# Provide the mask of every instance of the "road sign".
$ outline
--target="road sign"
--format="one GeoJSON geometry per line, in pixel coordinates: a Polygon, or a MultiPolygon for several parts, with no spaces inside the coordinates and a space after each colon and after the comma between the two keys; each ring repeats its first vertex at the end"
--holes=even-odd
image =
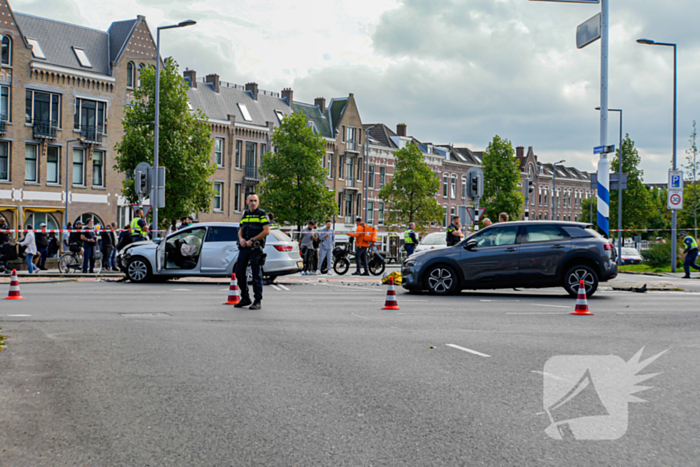
{"type": "Polygon", "coordinates": [[[678,170],[674,171],[672,169],[669,173],[669,177],[668,190],[671,191],[683,191],[683,171],[678,170]]]}
{"type": "Polygon", "coordinates": [[[594,148],[594,154],[601,154],[604,152],[605,148],[605,146],[597,146],[595,147],[594,148]]]}
{"type": "Polygon", "coordinates": [[[601,38],[601,15],[600,13],[578,26],[576,36],[577,48],[581,49],[601,38]]]}
{"type": "Polygon", "coordinates": [[[469,219],[471,223],[468,225],[472,225],[477,224],[483,215],[485,211],[485,208],[478,208],[478,212],[476,207],[472,207],[471,206],[466,208],[469,216],[469,219]]]}
{"type": "Polygon", "coordinates": [[[132,212],[132,213],[135,218],[136,214],[136,211],[140,208],[142,208],[144,213],[144,218],[147,218],[149,214],[152,209],[152,205],[147,205],[131,204],[132,212]]]}
{"type": "Polygon", "coordinates": [[[683,191],[677,192],[669,192],[668,197],[668,208],[672,210],[683,210],[683,191]]]}

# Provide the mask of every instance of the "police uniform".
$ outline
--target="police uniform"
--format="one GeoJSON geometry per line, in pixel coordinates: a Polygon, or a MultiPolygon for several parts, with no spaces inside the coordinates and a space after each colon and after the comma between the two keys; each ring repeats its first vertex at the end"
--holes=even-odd
{"type": "Polygon", "coordinates": [[[146,231],[144,230],[147,225],[146,221],[142,218],[138,217],[134,217],[130,224],[130,228],[132,236],[133,242],[146,241],[148,238],[146,231]]]}
{"type": "Polygon", "coordinates": [[[460,238],[453,234],[461,229],[460,228],[459,226],[455,226],[452,224],[450,224],[447,229],[446,232],[446,242],[448,247],[450,247],[458,244],[460,240],[460,238]]]}
{"type": "Polygon", "coordinates": [[[414,253],[417,240],[415,232],[410,228],[405,231],[404,236],[404,243],[407,254],[407,256],[411,256],[414,253]]]}
{"type": "MultiPolygon", "coordinates": [[[[239,285],[242,300],[249,299],[249,295],[246,271],[249,262],[252,270],[254,295],[255,300],[262,300],[263,294],[263,288],[261,267],[259,263],[265,244],[265,238],[259,240],[260,248],[250,247],[243,247],[239,248],[239,254],[236,269],[236,274],[239,279],[239,285]]],[[[266,212],[259,208],[252,212],[246,210],[243,217],[240,222],[240,227],[242,231],[241,237],[246,240],[251,240],[264,231],[264,227],[270,225],[266,212]]]]}
{"type": "Polygon", "coordinates": [[[690,277],[690,268],[692,267],[697,270],[700,270],[700,268],[695,262],[698,256],[698,246],[697,242],[692,236],[686,235],[683,242],[684,242],[685,248],[684,252],[686,256],[684,261],[685,277],[690,277]]]}

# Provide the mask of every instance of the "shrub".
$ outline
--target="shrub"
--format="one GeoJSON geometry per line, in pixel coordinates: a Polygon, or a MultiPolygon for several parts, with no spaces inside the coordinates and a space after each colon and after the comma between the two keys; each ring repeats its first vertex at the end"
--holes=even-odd
{"type": "MultiPolygon", "coordinates": [[[[650,248],[644,251],[642,255],[644,259],[651,268],[661,268],[671,266],[671,241],[667,242],[659,242],[655,244],[650,248]]],[[[681,256],[679,253],[677,256],[678,262],[677,266],[682,265],[681,256]]]]}

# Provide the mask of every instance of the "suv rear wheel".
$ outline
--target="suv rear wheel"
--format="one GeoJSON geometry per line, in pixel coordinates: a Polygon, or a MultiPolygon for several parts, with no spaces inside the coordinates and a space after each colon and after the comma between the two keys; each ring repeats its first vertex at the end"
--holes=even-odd
{"type": "Polygon", "coordinates": [[[580,284],[580,281],[583,280],[586,291],[586,296],[589,297],[593,296],[597,290],[599,282],[598,275],[594,269],[585,265],[571,267],[565,274],[564,279],[564,287],[571,297],[577,297],[580,284]]]}
{"type": "Polygon", "coordinates": [[[460,289],[459,283],[459,279],[454,271],[451,267],[444,265],[434,265],[427,270],[425,278],[425,283],[430,294],[439,295],[449,295],[457,293],[460,289]]]}

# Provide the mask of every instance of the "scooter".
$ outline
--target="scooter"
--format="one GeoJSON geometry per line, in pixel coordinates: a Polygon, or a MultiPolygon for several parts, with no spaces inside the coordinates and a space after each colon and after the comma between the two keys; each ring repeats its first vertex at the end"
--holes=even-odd
{"type": "MultiPolygon", "coordinates": [[[[341,246],[337,247],[333,250],[334,262],[333,268],[336,273],[340,275],[343,275],[347,273],[350,267],[351,261],[354,261],[355,253],[352,251],[350,241],[342,247],[341,246]]],[[[369,271],[372,275],[379,276],[385,271],[386,265],[386,261],[384,257],[377,246],[373,244],[369,247],[368,256],[368,261],[369,271]]]]}

